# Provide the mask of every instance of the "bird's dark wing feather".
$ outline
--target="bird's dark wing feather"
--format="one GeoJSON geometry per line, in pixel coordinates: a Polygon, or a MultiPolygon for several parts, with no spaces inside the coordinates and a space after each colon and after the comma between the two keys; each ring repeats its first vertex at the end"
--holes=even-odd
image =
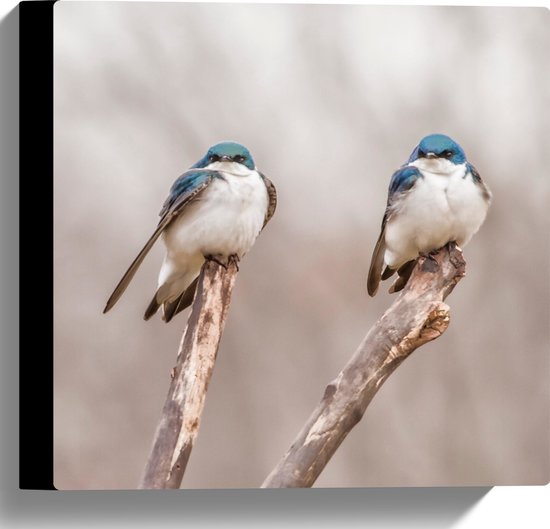
{"type": "Polygon", "coordinates": [[[384,262],[384,257],[386,249],[385,240],[385,228],[387,223],[393,212],[393,205],[395,201],[401,194],[410,190],[418,179],[422,176],[419,170],[413,166],[404,166],[395,172],[392,176],[389,187],[387,205],[383,219],[380,234],[374,249],[369,270],[367,285],[367,289],[370,296],[374,296],[377,292],[380,281],[384,274],[384,280],[392,275],[388,269],[382,274],[384,262]]]}
{"type": "Polygon", "coordinates": [[[263,173],[259,172],[260,177],[262,178],[266,186],[267,191],[269,199],[269,202],[262,230],[273,215],[276,209],[277,203],[277,194],[276,189],[274,185],[269,178],[267,178],[263,173]]]}
{"type": "Polygon", "coordinates": [[[384,262],[384,256],[386,248],[385,243],[385,228],[387,221],[388,209],[384,215],[380,234],[375,246],[372,256],[368,275],[367,288],[368,292],[371,297],[375,295],[378,289],[382,273],[382,270],[384,262]]]}
{"type": "Polygon", "coordinates": [[[392,175],[390,182],[388,196],[388,205],[389,207],[398,195],[411,189],[419,178],[423,178],[422,174],[417,167],[408,165],[400,168],[392,175]]]}
{"type": "Polygon", "coordinates": [[[486,202],[490,203],[492,199],[492,193],[482,179],[479,173],[475,167],[471,163],[467,163],[467,172],[466,174],[470,173],[472,177],[473,182],[481,188],[482,195],[486,202]]]}
{"type": "Polygon", "coordinates": [[[224,178],[218,171],[195,169],[186,172],[175,181],[166,200],[160,213],[161,218],[156,229],[130,266],[118,284],[107,302],[103,313],[109,311],[123,294],[145,257],[163,231],[182,211],[188,204],[199,196],[199,194],[205,190],[214,178],[224,178]]]}

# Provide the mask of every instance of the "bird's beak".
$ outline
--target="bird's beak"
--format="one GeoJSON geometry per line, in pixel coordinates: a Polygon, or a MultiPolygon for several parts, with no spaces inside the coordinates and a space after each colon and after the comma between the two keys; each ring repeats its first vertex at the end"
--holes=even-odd
{"type": "Polygon", "coordinates": [[[431,152],[427,153],[426,153],[425,157],[429,159],[433,159],[437,158],[437,155],[435,153],[431,152]]]}
{"type": "Polygon", "coordinates": [[[222,161],[229,162],[233,160],[228,156],[221,156],[220,161],[222,161]]]}

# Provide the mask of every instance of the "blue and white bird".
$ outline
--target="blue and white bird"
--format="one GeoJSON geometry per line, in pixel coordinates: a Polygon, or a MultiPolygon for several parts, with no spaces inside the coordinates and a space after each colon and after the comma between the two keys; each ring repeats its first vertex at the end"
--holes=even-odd
{"type": "Polygon", "coordinates": [[[473,165],[468,162],[463,149],[450,137],[440,134],[433,134],[423,138],[413,151],[407,163],[394,173],[390,181],[386,211],[383,218],[381,232],[373,252],[368,278],[368,292],[372,297],[376,294],[380,281],[389,278],[397,271],[399,276],[390,289],[390,293],[399,291],[405,286],[419,255],[425,255],[453,241],[460,247],[464,246],[479,229],[484,221],[492,199],[492,194],[473,165]]]}
{"type": "Polygon", "coordinates": [[[226,266],[231,260],[238,262],[251,248],[257,236],[273,215],[276,207],[277,199],[276,190],[272,182],[256,169],[254,161],[247,148],[235,142],[221,142],[211,147],[203,157],[174,182],[160,213],[161,218],[156,229],[122,278],[107,302],[104,312],[110,310],[122,295],[145,257],[161,234],[166,247],[166,254],[159,274],[157,290],[143,317],[146,321],[162,307],[162,317],[167,322],[192,303],[201,267],[207,258],[226,266]]]}

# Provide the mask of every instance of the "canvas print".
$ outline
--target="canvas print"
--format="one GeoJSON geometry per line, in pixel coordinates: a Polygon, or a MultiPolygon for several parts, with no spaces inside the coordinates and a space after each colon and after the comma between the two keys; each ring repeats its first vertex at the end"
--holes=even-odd
{"type": "Polygon", "coordinates": [[[69,2],[54,6],[54,486],[60,490],[205,488],[374,487],[543,484],[549,481],[549,256],[548,239],[550,187],[544,157],[549,132],[547,51],[550,39],[548,10],[517,8],[268,4],[203,4],[140,2],[69,2]]]}

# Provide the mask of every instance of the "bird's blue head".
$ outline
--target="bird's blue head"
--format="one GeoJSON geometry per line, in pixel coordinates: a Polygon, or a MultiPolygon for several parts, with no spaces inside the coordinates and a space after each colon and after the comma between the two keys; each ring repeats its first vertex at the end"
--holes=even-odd
{"type": "Polygon", "coordinates": [[[410,163],[423,158],[428,159],[440,159],[447,160],[456,165],[463,164],[466,160],[466,156],[461,146],[451,138],[442,134],[432,134],[423,138],[411,154],[408,161],[410,163]]]}
{"type": "Polygon", "coordinates": [[[215,162],[231,162],[243,165],[249,169],[254,171],[255,163],[248,149],[239,143],[225,141],[214,145],[210,148],[203,158],[193,165],[194,168],[204,168],[215,162]]]}

